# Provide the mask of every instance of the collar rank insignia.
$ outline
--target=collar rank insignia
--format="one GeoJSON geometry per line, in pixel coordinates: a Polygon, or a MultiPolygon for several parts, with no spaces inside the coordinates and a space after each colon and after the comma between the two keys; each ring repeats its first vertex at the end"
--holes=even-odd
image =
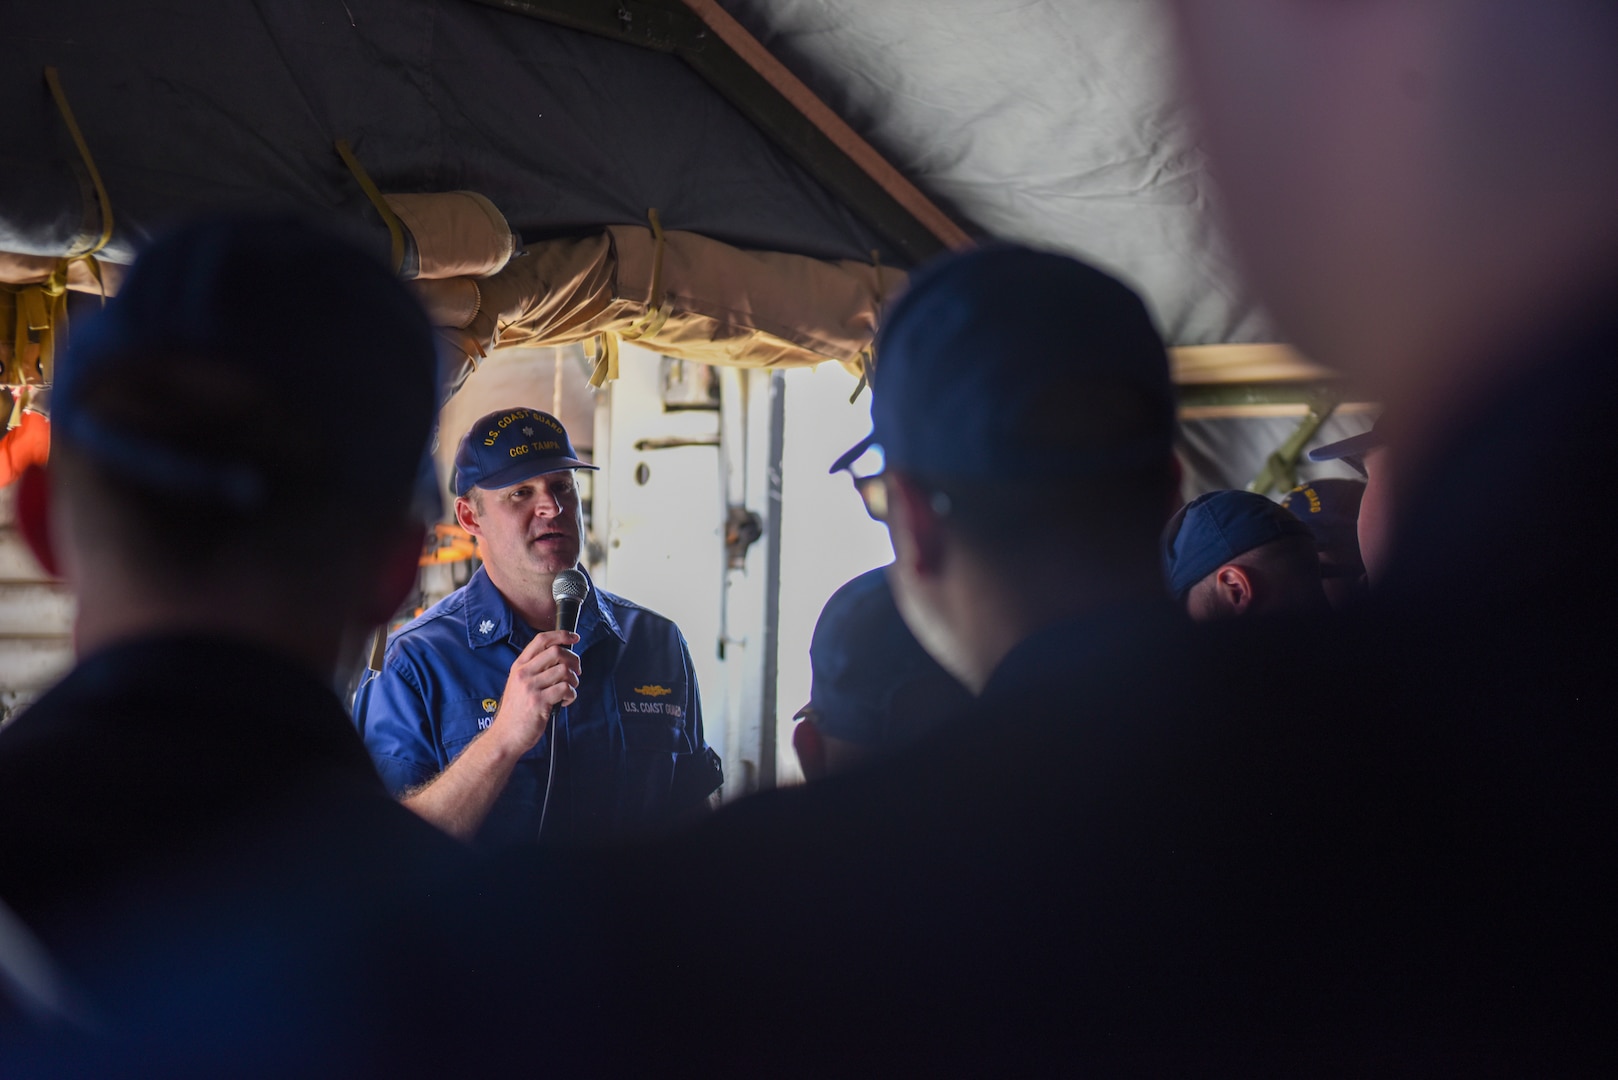
{"type": "Polygon", "coordinates": [[[479,623],[477,630],[480,634],[487,635],[494,629],[494,621],[486,619],[479,623]]]}
{"type": "Polygon", "coordinates": [[[650,697],[660,697],[668,695],[672,693],[671,689],[664,686],[653,684],[649,684],[634,688],[634,692],[640,695],[650,697]]]}

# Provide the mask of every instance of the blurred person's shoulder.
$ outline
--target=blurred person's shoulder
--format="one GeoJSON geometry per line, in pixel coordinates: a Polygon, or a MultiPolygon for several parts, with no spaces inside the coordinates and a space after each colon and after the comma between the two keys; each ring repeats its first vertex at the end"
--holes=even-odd
{"type": "Polygon", "coordinates": [[[24,916],[51,918],[126,882],[158,873],[199,846],[218,842],[317,789],[352,799],[386,801],[384,791],[335,694],[313,674],[288,657],[239,641],[197,635],[140,639],[109,647],[87,658],[0,735],[0,890],[24,916]]]}

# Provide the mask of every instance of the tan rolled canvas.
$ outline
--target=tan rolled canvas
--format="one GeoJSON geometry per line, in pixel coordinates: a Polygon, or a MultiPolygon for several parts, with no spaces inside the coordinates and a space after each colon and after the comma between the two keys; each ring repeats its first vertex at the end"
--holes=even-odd
{"type": "MultiPolygon", "coordinates": [[[[497,347],[559,345],[610,333],[663,354],[708,363],[760,367],[807,366],[830,360],[856,366],[874,337],[883,303],[904,285],[905,274],[871,264],[819,260],[797,255],[742,250],[690,232],[667,231],[661,244],[649,228],[614,225],[597,234],[535,244],[498,274],[478,282],[482,300],[477,316],[451,336],[470,359],[497,347]]],[[[448,285],[425,282],[424,289],[444,292],[444,310],[452,310],[448,285]]]]}
{"type": "Polygon", "coordinates": [[[416,248],[418,265],[413,276],[419,279],[441,279],[463,276],[479,278],[497,273],[510,261],[514,248],[513,234],[505,218],[490,200],[474,191],[415,194],[386,194],[381,197],[409,232],[416,248]]]}

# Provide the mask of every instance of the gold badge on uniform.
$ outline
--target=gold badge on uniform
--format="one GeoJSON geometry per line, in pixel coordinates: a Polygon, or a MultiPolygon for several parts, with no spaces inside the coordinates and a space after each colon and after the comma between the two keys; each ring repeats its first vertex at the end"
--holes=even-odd
{"type": "Polygon", "coordinates": [[[659,697],[668,695],[672,693],[672,689],[659,685],[650,684],[635,688],[634,692],[643,696],[654,697],[659,697]]]}
{"type": "Polygon", "coordinates": [[[496,710],[498,706],[498,699],[489,698],[482,701],[482,709],[487,712],[492,712],[496,710]]]}

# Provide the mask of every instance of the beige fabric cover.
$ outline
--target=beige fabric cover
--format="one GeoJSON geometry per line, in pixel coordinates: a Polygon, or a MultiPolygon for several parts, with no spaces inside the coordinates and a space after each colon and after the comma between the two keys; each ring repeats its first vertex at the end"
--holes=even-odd
{"type": "MultiPolygon", "coordinates": [[[[659,244],[650,228],[615,225],[592,235],[537,243],[494,275],[427,276],[453,266],[478,271],[499,254],[496,240],[503,237],[509,259],[511,238],[496,210],[483,199],[450,199],[443,193],[430,196],[385,196],[417,240],[425,272],[410,283],[434,323],[469,362],[497,347],[557,345],[589,340],[605,334],[636,341],[660,353],[704,363],[756,367],[809,366],[833,359],[857,371],[875,333],[883,301],[894,296],[907,280],[903,272],[852,261],[830,262],[795,255],[741,250],[690,232],[667,231],[662,246],[661,307],[653,306],[659,244]]],[[[0,283],[33,284],[47,280],[58,261],[53,258],[0,253],[0,283]]],[[[68,288],[100,292],[84,262],[69,266],[68,288]]],[[[126,267],[102,262],[108,296],[115,293],[126,267]]]]}
{"type": "Polygon", "coordinates": [[[449,335],[469,361],[496,347],[559,345],[610,333],[665,354],[705,363],[755,367],[808,366],[832,359],[856,367],[876,332],[882,300],[892,297],[905,283],[904,273],[854,261],[829,262],[796,255],[741,250],[693,233],[674,231],[665,233],[661,275],[663,317],[659,318],[653,296],[658,244],[650,228],[615,225],[596,235],[537,243],[500,273],[476,283],[482,299],[476,314],[458,326],[449,320],[467,313],[464,286],[454,281],[418,281],[416,290],[440,323],[458,331],[449,335]]]}
{"type": "Polygon", "coordinates": [[[441,279],[459,277],[485,277],[501,270],[511,258],[514,248],[513,234],[505,218],[490,200],[474,191],[413,194],[384,194],[382,198],[410,233],[416,247],[419,264],[415,279],[441,279]]]}

